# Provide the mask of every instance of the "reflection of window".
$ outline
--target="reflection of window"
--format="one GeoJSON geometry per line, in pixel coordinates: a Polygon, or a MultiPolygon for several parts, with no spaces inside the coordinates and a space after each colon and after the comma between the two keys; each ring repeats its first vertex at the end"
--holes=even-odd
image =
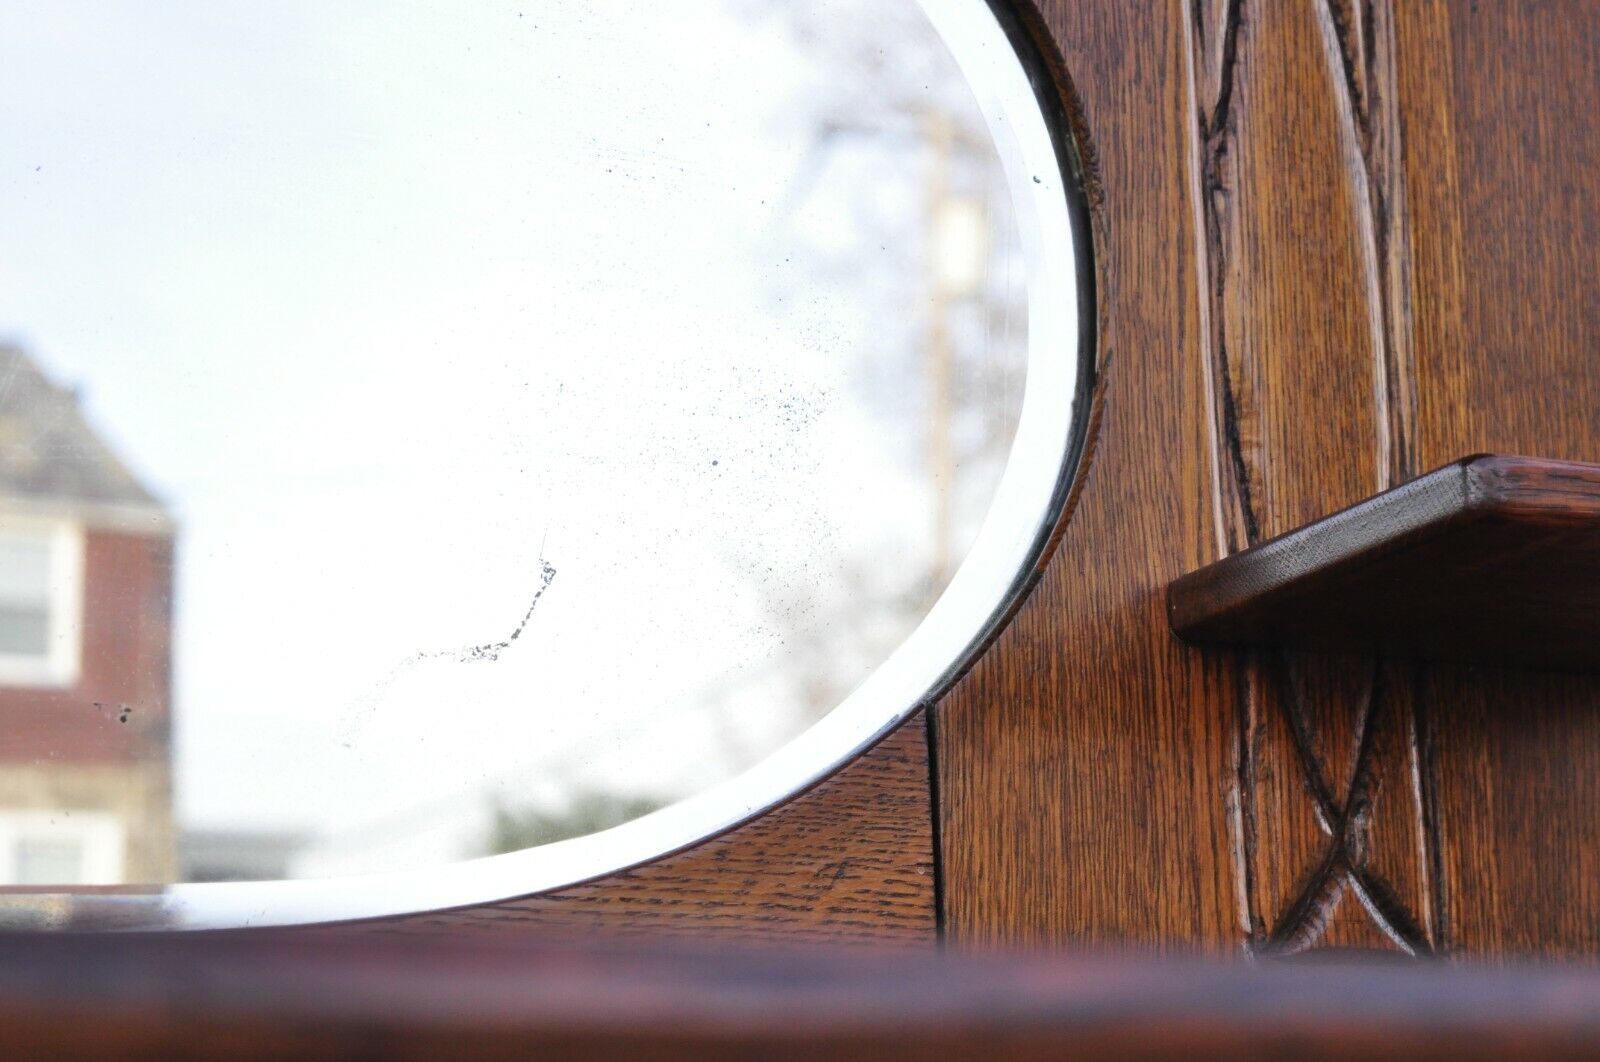
{"type": "Polygon", "coordinates": [[[66,885],[115,884],[123,880],[124,831],[115,816],[104,812],[54,810],[0,812],[0,885],[66,885]]]}
{"type": "Polygon", "coordinates": [[[80,882],[84,876],[85,846],[82,838],[50,838],[26,837],[19,840],[15,847],[15,874],[17,883],[48,885],[80,882]]]}
{"type": "Polygon", "coordinates": [[[0,539],[0,652],[6,655],[43,658],[48,652],[50,611],[50,544],[47,540],[11,535],[0,539]]]}
{"type": "Polygon", "coordinates": [[[77,679],[81,620],[82,538],[71,524],[38,524],[0,525],[0,684],[67,685],[77,679]]]}

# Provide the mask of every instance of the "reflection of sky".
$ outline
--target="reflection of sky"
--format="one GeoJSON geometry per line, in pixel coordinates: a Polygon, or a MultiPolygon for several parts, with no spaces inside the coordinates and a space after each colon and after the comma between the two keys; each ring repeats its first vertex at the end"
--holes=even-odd
{"type": "MultiPolygon", "coordinates": [[[[859,380],[872,372],[873,301],[771,235],[788,176],[803,171],[807,144],[782,119],[832,74],[774,18],[733,17],[722,0],[611,4],[77,3],[11,0],[0,20],[0,190],[0,329],[25,342],[53,375],[83,384],[90,413],[181,517],[177,693],[180,815],[191,824],[340,828],[518,780],[531,796],[595,778],[638,790],[692,790],[747,764],[798,724],[788,688],[774,678],[793,630],[770,621],[770,600],[836,596],[850,564],[917,565],[927,551],[926,498],[917,425],[879,420],[859,380]],[[541,556],[559,571],[525,635],[493,664],[409,657],[503,639],[537,590],[541,556]],[[690,711],[709,687],[739,690],[717,714],[690,711]]],[[[910,147],[872,162],[878,212],[913,227],[922,210],[923,158],[910,147]]],[[[903,31],[905,0],[850,6],[852,32],[903,31]]],[[[879,251],[816,211],[799,217],[818,247],[879,251]]],[[[792,618],[798,626],[831,622],[821,607],[792,618]]],[[[820,26],[847,17],[818,0],[820,26]]]]}

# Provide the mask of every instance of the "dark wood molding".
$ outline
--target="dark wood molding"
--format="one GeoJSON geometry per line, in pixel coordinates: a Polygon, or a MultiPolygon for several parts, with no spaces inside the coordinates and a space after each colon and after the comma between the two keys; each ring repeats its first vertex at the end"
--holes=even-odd
{"type": "Polygon", "coordinates": [[[164,936],[0,936],[0,1055],[12,1058],[390,1058],[869,1059],[873,1060],[1246,1057],[1343,1058],[1587,1057],[1600,1037],[1600,975],[1578,970],[1491,970],[1343,963],[1252,965],[1034,957],[921,957],[628,948],[609,951],[485,940],[350,940],[331,933],[268,932],[164,936]]]}
{"type": "Polygon", "coordinates": [[[1189,642],[1377,652],[1390,657],[1430,657],[1470,662],[1594,669],[1600,666],[1600,466],[1514,457],[1480,456],[1461,460],[1399,487],[1184,576],[1168,587],[1169,618],[1175,633],[1189,642]]]}

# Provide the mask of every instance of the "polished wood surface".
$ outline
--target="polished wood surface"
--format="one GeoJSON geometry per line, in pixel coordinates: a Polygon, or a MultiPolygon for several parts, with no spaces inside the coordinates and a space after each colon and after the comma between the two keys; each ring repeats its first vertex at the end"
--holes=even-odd
{"type": "Polygon", "coordinates": [[[723,835],[650,863],[570,888],[501,903],[358,924],[363,933],[556,938],[686,938],[721,942],[760,941],[839,946],[933,946],[938,932],[926,726],[920,714],[813,789],[723,835]]]}
{"type": "Polygon", "coordinates": [[[1478,663],[1600,670],[1600,465],[1500,456],[1480,456],[1463,460],[1177,579],[1168,587],[1168,613],[1174,632],[1191,643],[1364,651],[1391,657],[1438,658],[1478,663]]]}
{"type": "Polygon", "coordinates": [[[942,930],[953,945],[1106,945],[1267,957],[1326,947],[1460,955],[1600,955],[1600,677],[1268,649],[1219,652],[1185,646],[1168,629],[1164,589],[1175,578],[1379,493],[1466,452],[1530,453],[1579,462],[1600,462],[1600,301],[1592,296],[1600,253],[1600,3],[1452,4],[1430,0],[1015,0],[1072,130],[1089,202],[1097,287],[1094,389],[1081,468],[1038,585],[1009,626],[938,706],[814,789],[718,838],[616,875],[542,896],[327,931],[334,936],[651,936],[926,945],[942,930]]]}
{"type": "MultiPolygon", "coordinates": [[[[1400,89],[1411,213],[1419,458],[1425,468],[1470,452],[1524,453],[1582,462],[1600,462],[1600,300],[1595,297],[1600,245],[1600,7],[1594,3],[1452,5],[1399,3],[1400,89]]],[[[1419,733],[1422,783],[1435,833],[1442,947],[1471,954],[1600,955],[1600,677],[1438,665],[1417,677],[1427,708],[1419,733]]]]}
{"type": "Polygon", "coordinates": [[[1121,942],[1182,946],[1230,940],[1237,924],[1232,834],[1225,810],[1234,737],[1229,713],[1189,709],[1227,698],[1227,672],[1171,638],[1155,592],[1172,578],[1212,559],[1209,468],[1201,461],[1210,411],[1198,341],[1204,325],[1195,253],[1201,232],[1189,192],[1188,25],[1174,5],[1083,2],[1041,4],[1036,29],[1070,78],[1075,131],[1089,174],[1099,302],[1098,383],[1078,492],[1043,580],[992,648],[935,710],[947,935],[955,944],[1121,942]],[[1164,452],[1158,476],[1150,458],[1164,452]]]}
{"type": "Polygon", "coordinates": [[[1600,461],[1600,301],[1592,297],[1600,251],[1600,5],[1314,0],[1183,0],[1135,5],[1109,0],[1039,0],[1034,30],[1058,50],[1082,155],[1092,161],[1100,336],[1096,425],[1079,489],[1040,587],[989,652],[936,710],[947,932],[957,943],[1123,943],[1274,955],[1330,946],[1450,954],[1600,955],[1600,678],[1279,651],[1204,652],[1183,646],[1166,627],[1163,587],[1175,577],[1373,495],[1464,453],[1492,451],[1600,461]]]}
{"type": "Polygon", "coordinates": [[[1591,971],[1498,971],[1346,964],[1248,966],[1028,956],[905,961],[904,956],[676,951],[647,947],[602,951],[477,940],[365,940],[305,932],[147,937],[0,937],[0,1055],[9,1058],[390,1058],[868,1059],[877,1060],[1121,1058],[1425,1058],[1588,1057],[1600,1035],[1600,976],[1591,971]]]}

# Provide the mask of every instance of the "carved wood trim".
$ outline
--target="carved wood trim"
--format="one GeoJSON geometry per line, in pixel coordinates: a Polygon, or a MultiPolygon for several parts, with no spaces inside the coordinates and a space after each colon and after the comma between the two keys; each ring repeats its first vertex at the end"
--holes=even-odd
{"type": "MultiPolygon", "coordinates": [[[[1327,108],[1337,137],[1334,156],[1352,208],[1329,219],[1351,225],[1355,261],[1331,260],[1328,269],[1358,268],[1368,349],[1371,360],[1370,416],[1368,476],[1379,490],[1413,474],[1416,462],[1405,197],[1395,85],[1393,18],[1388,0],[1314,0],[1309,7],[1316,40],[1308,55],[1304,29],[1285,26],[1287,5],[1262,6],[1260,35],[1251,32],[1258,7],[1243,0],[1192,0],[1190,25],[1195,182],[1204,236],[1196,250],[1205,293],[1203,343],[1212,418],[1214,493],[1219,553],[1232,553],[1262,541],[1270,525],[1261,499],[1285,496],[1272,488],[1274,454],[1268,404],[1308,409],[1312,397],[1289,387],[1258,397],[1240,391],[1239,358],[1252,379],[1275,370],[1249,366],[1253,347],[1283,339],[1270,305],[1254,305],[1262,275],[1239,276],[1246,243],[1280,233],[1265,216],[1286,206],[1248,182],[1240,155],[1276,149],[1264,133],[1262,147],[1242,142],[1241,123],[1280,107],[1327,108]],[[1276,81],[1269,55],[1259,82],[1245,83],[1258,50],[1287,49],[1302,67],[1325,69],[1322,100],[1304,81],[1276,81]]],[[[1237,658],[1238,736],[1233,802],[1246,946],[1261,954],[1295,952],[1324,943],[1395,947],[1412,955],[1433,949],[1428,887],[1397,888],[1373,862],[1375,846],[1411,846],[1424,879],[1429,862],[1410,673],[1368,659],[1339,662],[1348,682],[1331,682],[1325,667],[1282,651],[1267,651],[1237,658]],[[1277,808],[1268,816],[1260,803],[1285,799],[1261,774],[1290,767],[1297,773],[1325,841],[1289,896],[1266,894],[1282,848],[1296,848],[1287,858],[1305,861],[1308,842],[1277,808]],[[1384,749],[1392,793],[1401,777],[1412,783],[1414,811],[1389,828],[1375,828],[1375,793],[1384,749]],[[1378,933],[1328,932],[1346,897],[1378,933]],[[1315,685],[1335,697],[1321,712],[1333,726],[1320,743],[1306,691],[1315,685]],[[1344,736],[1349,764],[1336,778],[1329,743],[1344,736]]],[[[1321,249],[1285,244],[1255,251],[1283,268],[1321,249]]],[[[1268,350],[1253,356],[1287,362],[1290,354],[1268,350]]],[[[1327,403],[1360,402],[1359,396],[1325,395],[1327,403]]],[[[1290,159],[1271,154],[1264,165],[1288,167],[1290,159]]],[[[1281,522],[1281,504],[1269,516],[1281,522]]]]}

